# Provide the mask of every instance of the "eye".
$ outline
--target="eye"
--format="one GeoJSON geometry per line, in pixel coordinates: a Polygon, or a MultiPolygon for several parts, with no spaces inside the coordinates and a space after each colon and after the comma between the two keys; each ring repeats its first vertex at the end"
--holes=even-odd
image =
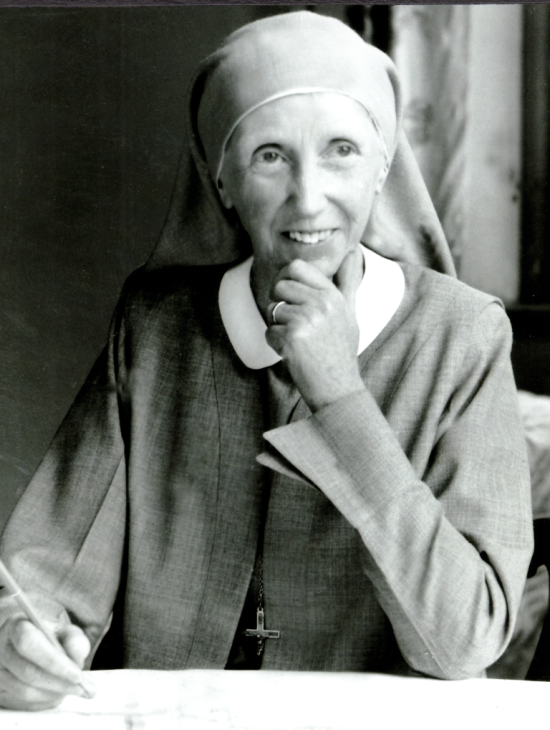
{"type": "Polygon", "coordinates": [[[263,151],[260,155],[260,159],[264,162],[268,163],[272,163],[276,162],[281,159],[280,155],[276,152],[268,150],[270,151],[263,151]]]}
{"type": "Polygon", "coordinates": [[[340,144],[337,148],[337,154],[341,157],[346,157],[352,154],[353,150],[350,144],[340,144]]]}
{"type": "Polygon", "coordinates": [[[346,140],[334,140],[331,146],[331,153],[339,158],[345,158],[349,157],[358,152],[357,147],[353,143],[346,140]]]}
{"type": "Polygon", "coordinates": [[[272,166],[276,165],[284,160],[283,156],[277,148],[273,146],[262,146],[254,151],[253,158],[253,163],[265,166],[272,166]]]}
{"type": "Polygon", "coordinates": [[[287,168],[288,159],[284,152],[278,145],[272,144],[265,144],[255,149],[253,153],[250,168],[256,174],[265,177],[277,176],[283,173],[287,168]]]}

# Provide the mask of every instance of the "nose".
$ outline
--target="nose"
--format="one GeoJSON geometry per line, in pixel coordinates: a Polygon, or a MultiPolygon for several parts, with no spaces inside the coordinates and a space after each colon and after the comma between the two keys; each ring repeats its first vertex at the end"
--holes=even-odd
{"type": "Polygon", "coordinates": [[[301,164],[294,170],[292,192],[292,201],[294,205],[295,212],[299,217],[306,218],[313,218],[319,214],[323,209],[326,203],[326,195],[324,175],[314,160],[301,161],[301,164]]]}

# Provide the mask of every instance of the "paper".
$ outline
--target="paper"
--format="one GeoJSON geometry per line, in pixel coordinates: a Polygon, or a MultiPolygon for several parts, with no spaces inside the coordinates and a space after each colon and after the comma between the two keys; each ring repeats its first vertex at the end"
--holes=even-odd
{"type": "Polygon", "coordinates": [[[127,670],[106,672],[95,672],[90,675],[98,689],[97,696],[90,700],[68,696],[56,710],[37,713],[19,713],[0,711],[0,727],[4,730],[177,730],[316,730],[354,730],[405,727],[409,730],[440,730],[443,724],[446,730],[458,730],[496,727],[503,729],[534,726],[546,710],[548,701],[548,684],[500,680],[469,680],[454,682],[394,677],[370,674],[215,671],[208,670],[166,671],[127,670]]]}

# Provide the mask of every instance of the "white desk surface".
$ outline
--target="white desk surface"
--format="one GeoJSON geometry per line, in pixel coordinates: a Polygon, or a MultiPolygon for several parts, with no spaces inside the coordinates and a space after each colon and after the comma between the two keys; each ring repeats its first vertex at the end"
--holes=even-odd
{"type": "Polygon", "coordinates": [[[416,730],[537,730],[550,722],[550,683],[479,679],[454,682],[394,677],[373,674],[256,672],[193,670],[174,672],[127,670],[106,672],[94,672],[91,676],[98,690],[93,700],[69,697],[57,709],[36,713],[0,711],[0,729],[5,730],[90,730],[231,730],[357,730],[366,728],[416,730]]]}

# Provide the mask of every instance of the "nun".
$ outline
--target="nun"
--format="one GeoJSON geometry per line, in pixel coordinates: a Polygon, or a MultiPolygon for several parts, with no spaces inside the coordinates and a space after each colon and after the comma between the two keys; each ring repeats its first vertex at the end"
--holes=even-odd
{"type": "Polygon", "coordinates": [[[529,474],[510,361],[511,329],[500,301],[458,282],[443,233],[403,132],[399,84],[393,62],[339,21],[307,12],[291,12],[249,24],[236,32],[198,68],[188,95],[187,139],[165,227],[150,260],[127,280],[114,315],[107,344],[4,530],[0,555],[56,633],[67,654],[63,658],[19,611],[15,599],[5,590],[0,613],[0,705],[33,710],[56,705],[67,693],[82,693],[81,668],[93,653],[92,668],[319,670],[411,674],[450,679],[478,676],[503,653],[511,637],[532,548],[529,474]]]}

